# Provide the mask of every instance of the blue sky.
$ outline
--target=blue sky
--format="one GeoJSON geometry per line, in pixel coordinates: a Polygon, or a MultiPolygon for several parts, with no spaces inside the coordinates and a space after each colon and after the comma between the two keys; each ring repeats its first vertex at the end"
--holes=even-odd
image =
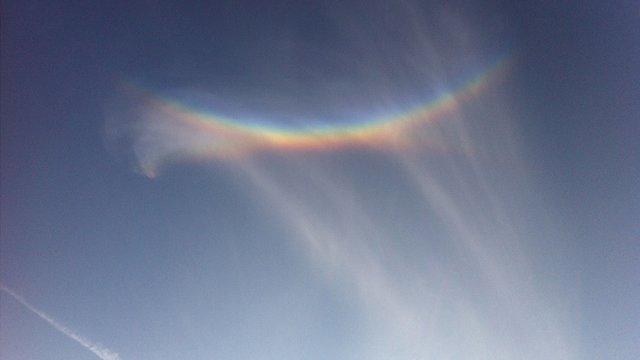
{"type": "Polygon", "coordinates": [[[139,359],[632,359],[640,356],[640,291],[639,104],[640,36],[637,5],[630,1],[580,3],[575,5],[455,1],[445,6],[428,2],[216,2],[210,5],[162,2],[66,2],[9,1],[3,3],[1,37],[1,100],[0,356],[4,359],[85,359],[106,358],[139,359]],[[215,151],[202,154],[202,145],[249,147],[245,139],[203,132],[157,106],[167,97],[230,119],[242,128],[259,121],[283,127],[357,123],[404,112],[461,87],[505,57],[511,64],[472,97],[456,97],[456,109],[400,135],[411,146],[395,148],[383,145],[310,152],[257,147],[238,158],[225,158],[215,151]],[[127,83],[146,89],[143,97],[127,91],[127,83]],[[142,173],[151,165],[159,165],[153,180],[142,173]]]}

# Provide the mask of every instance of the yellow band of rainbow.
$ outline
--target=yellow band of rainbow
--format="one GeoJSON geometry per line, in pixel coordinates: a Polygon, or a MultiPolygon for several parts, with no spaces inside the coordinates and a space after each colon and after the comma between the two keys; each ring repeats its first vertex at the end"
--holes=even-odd
{"type": "Polygon", "coordinates": [[[145,92],[147,100],[154,110],[161,113],[163,119],[168,119],[178,128],[196,132],[200,140],[190,150],[193,157],[205,157],[222,158],[263,151],[328,151],[356,147],[389,148],[394,149],[401,148],[412,142],[411,134],[422,125],[430,123],[448,114],[454,113],[459,105],[477,96],[495,79],[505,72],[513,61],[511,56],[505,56],[484,71],[453,91],[442,94],[426,104],[411,109],[399,115],[380,118],[366,123],[303,128],[293,128],[269,126],[232,120],[193,108],[175,99],[160,96],[150,92],[145,92]],[[210,142],[201,140],[210,136],[210,142]]]}

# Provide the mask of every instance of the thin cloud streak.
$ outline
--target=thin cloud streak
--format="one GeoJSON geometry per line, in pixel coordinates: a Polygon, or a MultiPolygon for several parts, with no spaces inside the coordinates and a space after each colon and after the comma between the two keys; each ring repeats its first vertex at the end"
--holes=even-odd
{"type": "Polygon", "coordinates": [[[22,305],[48,323],[57,330],[78,343],[85,348],[93,353],[99,358],[103,360],[121,360],[120,356],[115,352],[91,341],[83,337],[67,327],[55,320],[47,314],[31,305],[21,296],[5,286],[1,284],[0,289],[11,296],[22,305]]]}
{"type": "MultiPolygon", "coordinates": [[[[403,299],[402,292],[395,285],[383,267],[380,259],[373,252],[367,240],[375,237],[378,229],[366,213],[353,202],[349,195],[353,195],[353,190],[348,187],[343,191],[332,181],[331,177],[323,177],[316,172],[309,180],[309,185],[319,191],[328,203],[324,206],[318,204],[310,197],[287,188],[280,183],[275,175],[255,164],[243,163],[241,167],[259,192],[275,211],[279,212],[284,222],[294,233],[295,246],[301,245],[313,263],[320,265],[326,276],[332,274],[341,280],[334,284],[339,287],[349,284],[355,291],[356,297],[374,318],[381,319],[387,326],[382,337],[387,338],[392,335],[396,348],[399,344],[410,349],[402,352],[416,352],[416,345],[424,332],[421,314],[403,299]]],[[[304,168],[303,173],[314,173],[312,169],[304,168]]],[[[394,349],[394,356],[398,356],[398,349],[394,349]]],[[[372,355],[367,358],[379,358],[372,355]]]]}

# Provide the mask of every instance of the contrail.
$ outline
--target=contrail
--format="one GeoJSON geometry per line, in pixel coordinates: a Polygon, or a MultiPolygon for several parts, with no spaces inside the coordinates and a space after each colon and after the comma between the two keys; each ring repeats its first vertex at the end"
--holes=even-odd
{"type": "Polygon", "coordinates": [[[48,315],[29,304],[24,298],[10,289],[3,285],[0,285],[0,289],[10,295],[21,304],[47,322],[57,330],[61,332],[87,349],[92,352],[98,357],[103,360],[121,360],[120,356],[116,353],[77,334],[74,331],[59,323],[48,315]]]}

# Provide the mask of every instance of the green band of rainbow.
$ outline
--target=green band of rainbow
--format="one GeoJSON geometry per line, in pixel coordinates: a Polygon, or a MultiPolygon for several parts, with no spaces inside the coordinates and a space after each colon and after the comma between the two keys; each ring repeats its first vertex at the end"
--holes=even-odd
{"type": "Polygon", "coordinates": [[[150,93],[147,99],[156,111],[160,111],[177,126],[197,132],[199,137],[211,135],[211,142],[198,142],[191,151],[195,156],[212,157],[221,157],[238,155],[265,150],[286,151],[325,151],[353,147],[394,148],[406,146],[411,140],[409,134],[419,126],[426,124],[456,111],[460,104],[477,96],[495,79],[507,70],[513,61],[511,56],[505,56],[457,89],[441,95],[424,105],[416,107],[402,114],[378,119],[366,123],[303,128],[292,128],[268,126],[241,122],[214,115],[189,106],[174,99],[163,97],[150,93]]]}

